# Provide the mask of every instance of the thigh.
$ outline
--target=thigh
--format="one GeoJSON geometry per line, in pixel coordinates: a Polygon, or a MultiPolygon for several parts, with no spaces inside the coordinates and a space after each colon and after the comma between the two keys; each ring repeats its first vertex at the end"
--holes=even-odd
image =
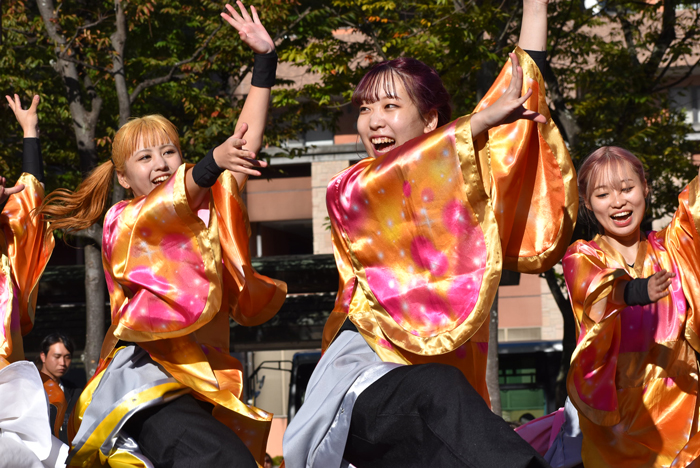
{"type": "Polygon", "coordinates": [[[254,458],[243,442],[232,430],[212,416],[211,411],[212,405],[198,401],[190,395],[185,395],[165,404],[138,412],[128,420],[124,428],[128,434],[136,440],[143,454],[158,468],[230,467],[257,467],[254,458]]]}
{"type": "Polygon", "coordinates": [[[440,466],[449,467],[476,467],[497,466],[518,468],[548,466],[541,456],[513,431],[503,419],[495,415],[458,369],[443,364],[425,364],[398,368],[389,372],[365,390],[357,400],[353,409],[350,431],[344,457],[359,468],[440,466]]]}

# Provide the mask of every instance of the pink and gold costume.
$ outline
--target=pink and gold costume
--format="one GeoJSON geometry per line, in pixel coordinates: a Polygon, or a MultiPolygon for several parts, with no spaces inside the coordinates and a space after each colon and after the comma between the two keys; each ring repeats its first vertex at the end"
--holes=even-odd
{"type": "MultiPolygon", "coordinates": [[[[549,121],[543,125],[524,120],[494,128],[474,143],[468,115],[425,135],[410,141],[384,156],[364,160],[335,176],[328,187],[327,198],[335,255],[341,279],[336,305],[326,325],[323,338],[324,350],[331,344],[345,320],[349,318],[382,361],[409,364],[436,362],[453,365],[461,370],[474,388],[489,402],[485,379],[489,310],[498,288],[502,267],[532,274],[548,269],[562,257],[571,235],[578,206],[574,169],[558,129],[549,117],[541,74],[531,58],[519,48],[515,50],[525,74],[523,89],[534,89],[525,106],[544,115],[549,121]]],[[[489,106],[501,96],[510,81],[511,66],[509,61],[476,110],[489,106]]]]}
{"type": "Polygon", "coordinates": [[[108,461],[129,466],[143,466],[138,458],[121,449],[100,450],[106,439],[111,437],[126,414],[156,398],[190,389],[195,397],[216,405],[213,415],[236,432],[259,462],[263,460],[272,415],[240,401],[243,382],[242,365],[229,354],[229,317],[246,326],[258,325],[272,317],[280,308],[286,296],[286,284],[257,274],[252,268],[248,248],[249,228],[246,210],[240,198],[237,184],[230,172],[224,172],[212,188],[208,225],[190,209],[185,190],[185,168],[184,164],[169,180],[156,188],[149,195],[114,205],[105,218],[103,240],[103,263],[110,294],[112,325],[103,346],[103,361],[78,402],[71,421],[73,434],[78,430],[87,407],[110,362],[119,350],[112,351],[117,339],[134,342],[175,379],[148,388],[115,406],[94,431],[88,432],[77,447],[75,439],[70,466],[98,466],[108,461]]]}
{"type": "Polygon", "coordinates": [[[53,236],[46,236],[48,226],[41,216],[36,216],[32,211],[40,205],[44,196],[44,190],[39,181],[31,174],[24,173],[16,183],[25,185],[24,190],[9,197],[0,216],[0,224],[2,231],[0,238],[0,315],[2,319],[0,327],[0,369],[11,363],[24,359],[23,341],[22,337],[31,331],[34,321],[39,280],[50,258],[54,245],[53,236]]]}
{"type": "Polygon", "coordinates": [[[599,236],[589,242],[578,241],[570,247],[563,261],[565,278],[578,327],[578,340],[567,382],[569,396],[579,412],[583,441],[582,457],[585,466],[604,467],[684,467],[700,455],[700,441],[696,435],[698,428],[698,369],[695,351],[700,349],[700,326],[696,312],[700,303],[700,239],[698,235],[700,207],[697,197],[698,182],[695,178],[679,196],[679,206],[670,224],[660,232],[649,232],[640,245],[634,266],[629,266],[621,255],[599,236]],[[675,273],[668,296],[646,306],[628,306],[613,302],[610,294],[617,281],[648,277],[663,269],[675,273]]]}

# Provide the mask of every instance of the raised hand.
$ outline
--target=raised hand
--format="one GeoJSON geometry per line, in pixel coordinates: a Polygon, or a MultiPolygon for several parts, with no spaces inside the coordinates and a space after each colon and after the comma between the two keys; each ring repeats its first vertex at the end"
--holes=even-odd
{"type": "Polygon", "coordinates": [[[38,120],[37,109],[40,99],[39,95],[35,95],[29,108],[25,110],[22,107],[20,99],[18,95],[14,93],[14,100],[12,97],[5,95],[10,108],[11,108],[23,130],[25,138],[34,138],[38,137],[38,120]]]}
{"type": "Polygon", "coordinates": [[[241,38],[255,53],[262,54],[266,54],[275,50],[275,45],[269,34],[261,23],[255,7],[250,7],[251,12],[250,15],[240,0],[236,2],[240,10],[240,14],[233,6],[226,4],[227,13],[222,11],[221,16],[238,31],[241,38]]]}
{"type": "Polygon", "coordinates": [[[675,273],[666,271],[665,268],[650,277],[647,286],[649,298],[653,303],[668,295],[671,292],[667,289],[671,286],[671,278],[676,277],[675,273]]]}
{"type": "Polygon", "coordinates": [[[10,195],[18,193],[22,191],[25,187],[22,183],[13,187],[5,188],[6,179],[0,175],[0,204],[4,204],[6,202],[10,195]]]}
{"type": "Polygon", "coordinates": [[[244,136],[248,129],[247,123],[241,123],[239,127],[233,135],[221,145],[214,149],[213,156],[216,163],[219,167],[236,173],[255,176],[262,174],[253,168],[257,167],[266,167],[268,162],[255,159],[255,153],[242,148],[246,143],[244,136]]]}
{"type": "Polygon", "coordinates": [[[521,92],[523,81],[523,72],[516,55],[513,53],[509,54],[512,64],[512,77],[508,87],[504,94],[499,97],[499,99],[490,106],[480,111],[473,115],[471,120],[472,132],[473,137],[475,137],[484,131],[496,126],[514,122],[522,119],[531,120],[540,123],[546,123],[546,118],[537,112],[526,109],[523,105],[533,93],[531,88],[525,94],[521,96],[521,92]]]}

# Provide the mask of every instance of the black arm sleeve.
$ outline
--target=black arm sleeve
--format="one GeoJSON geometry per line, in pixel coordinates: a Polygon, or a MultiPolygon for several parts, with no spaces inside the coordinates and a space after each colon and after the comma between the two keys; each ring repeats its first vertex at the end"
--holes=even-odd
{"type": "Polygon", "coordinates": [[[537,66],[542,73],[546,64],[546,59],[547,55],[546,51],[538,51],[524,50],[530,56],[537,66]]]}
{"type": "Polygon", "coordinates": [[[207,153],[207,155],[194,166],[192,174],[194,182],[201,187],[206,188],[212,187],[216,182],[218,178],[225,170],[219,167],[214,159],[213,154],[214,148],[207,153]]]}
{"type": "Polygon", "coordinates": [[[273,51],[267,54],[255,54],[254,59],[254,67],[252,76],[251,85],[260,88],[269,88],[273,87],[275,83],[278,58],[276,51],[273,51]]]}
{"type": "Polygon", "coordinates": [[[648,290],[648,284],[650,277],[642,279],[633,279],[626,284],[624,291],[624,301],[628,306],[641,305],[647,305],[652,303],[649,297],[648,290]]]}
{"type": "Polygon", "coordinates": [[[40,142],[39,138],[24,138],[23,145],[23,158],[22,171],[31,174],[40,182],[44,182],[44,173],[40,142]]]}

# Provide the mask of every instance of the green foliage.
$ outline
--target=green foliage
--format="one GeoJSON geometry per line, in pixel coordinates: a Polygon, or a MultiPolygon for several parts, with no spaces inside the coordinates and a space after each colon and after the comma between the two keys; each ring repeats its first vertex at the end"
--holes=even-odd
{"type": "MultiPolygon", "coordinates": [[[[477,86],[488,70],[483,64],[496,63],[496,71],[517,40],[522,7],[520,1],[406,0],[256,0],[263,22],[277,43],[283,67],[304,79],[300,82],[279,80],[272,99],[273,110],[266,134],[266,144],[279,146],[318,126],[332,127],[349,103],[355,84],[375,62],[400,56],[413,56],[436,68],[453,97],[454,117],[471,112],[477,101],[477,86]]],[[[652,3],[612,0],[588,9],[578,0],[557,0],[550,5],[549,61],[554,74],[546,74],[553,114],[568,141],[573,158],[578,162],[599,145],[616,144],[629,148],[642,159],[648,169],[654,195],[654,217],[673,210],[679,188],[696,173],[688,158],[698,148],[685,137],[690,130],[681,111],[672,108],[667,91],[686,71],[675,64],[696,64],[690,53],[698,47],[698,13],[674,0],[652,3]]],[[[181,144],[188,160],[196,161],[210,148],[229,136],[242,106],[241,96],[233,92],[252,66],[252,54],[233,31],[218,18],[224,2],[185,0],[124,0],[128,30],[125,64],[129,93],[146,80],[164,76],[175,65],[206,45],[195,59],[177,68],[169,82],[146,88],[133,102],[131,114],[162,113],[172,120],[181,131],[181,144]]],[[[57,53],[47,35],[36,4],[27,0],[3,1],[3,43],[0,47],[0,92],[18,92],[27,100],[32,93],[42,94],[40,116],[50,188],[75,185],[80,176],[67,93],[54,68],[57,53]]],[[[100,160],[108,159],[111,139],[118,127],[118,104],[111,70],[113,55],[110,39],[115,30],[114,1],[60,1],[59,31],[72,42],[82,75],[89,77],[103,102],[96,133],[100,160]]],[[[19,173],[20,131],[7,107],[0,114],[0,123],[7,130],[0,135],[0,169],[11,178],[19,173]]],[[[81,92],[86,97],[90,88],[81,82],[81,92]]],[[[288,150],[293,156],[302,150],[288,150]]]]}

